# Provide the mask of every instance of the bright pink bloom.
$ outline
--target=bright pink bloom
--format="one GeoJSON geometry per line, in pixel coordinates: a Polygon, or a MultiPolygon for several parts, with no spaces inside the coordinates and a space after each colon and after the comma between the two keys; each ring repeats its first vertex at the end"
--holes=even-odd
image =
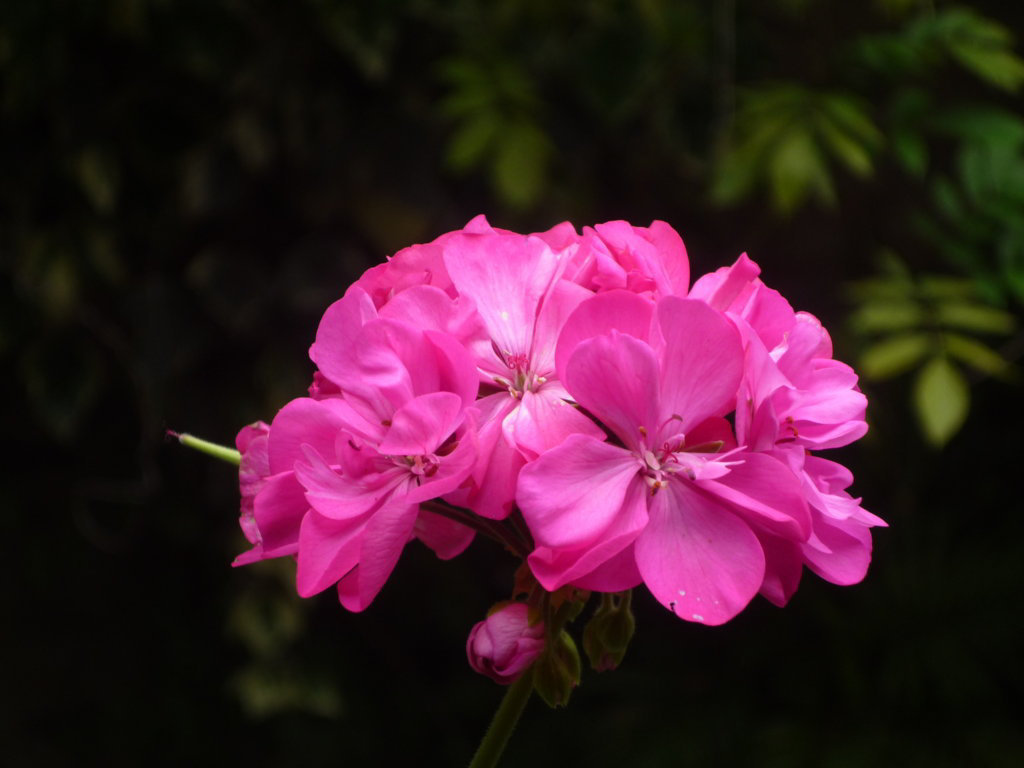
{"type": "Polygon", "coordinates": [[[832,358],[832,342],[818,320],[808,313],[794,312],[786,300],[758,279],[759,267],[743,254],[734,265],[698,279],[691,293],[731,316],[744,340],[746,364],[738,399],[736,417],[737,438],[741,443],[784,461],[799,478],[811,512],[812,532],[806,543],[782,542],[768,532],[759,535],[768,560],[762,594],[777,605],[784,605],[796,590],[804,563],[827,581],[847,585],[862,580],[871,558],[870,526],[886,525],[881,519],[863,509],[845,492],[853,477],[843,466],[809,455],[809,450],[843,446],[862,436],[868,428],[864,419],[866,399],[857,387],[857,376],[849,366],[832,358]]]}
{"type": "Polygon", "coordinates": [[[341,602],[352,611],[362,610],[372,601],[393,569],[406,542],[415,534],[418,519],[426,541],[435,545],[443,556],[452,556],[468,543],[469,538],[446,528],[432,516],[420,517],[419,503],[451,493],[467,479],[476,459],[474,409],[467,408],[476,395],[476,374],[470,356],[448,335],[435,331],[424,331],[396,321],[379,319],[366,323],[355,336],[350,383],[343,387],[343,398],[310,402],[321,408],[332,408],[342,423],[329,450],[303,446],[304,459],[294,465],[311,511],[303,517],[299,535],[297,584],[300,595],[310,596],[337,582],[341,602]]]}
{"type": "Polygon", "coordinates": [[[480,461],[474,473],[474,488],[459,501],[485,517],[504,518],[511,509],[518,472],[525,463],[575,433],[599,434],[597,427],[568,403],[569,397],[555,376],[554,351],[559,332],[567,316],[590,292],[561,278],[568,257],[553,250],[543,238],[491,231],[461,234],[446,241],[443,260],[460,299],[472,300],[486,330],[483,336],[469,342],[484,384],[492,390],[477,403],[481,413],[479,432],[480,461]]]}
{"type": "Polygon", "coordinates": [[[474,670],[491,678],[501,684],[511,684],[536,660],[545,647],[544,628],[543,622],[529,626],[527,604],[520,602],[511,602],[491,612],[485,620],[476,624],[471,631],[466,646],[468,660],[474,670]]]}
{"type": "Polygon", "coordinates": [[[663,221],[655,221],[648,227],[635,227],[623,221],[612,221],[590,228],[585,226],[579,249],[572,258],[571,279],[595,291],[623,289],[655,299],[670,295],[686,296],[689,280],[689,262],[683,241],[675,230],[663,221]]]}
{"type": "Polygon", "coordinates": [[[718,453],[729,438],[728,425],[720,418],[732,410],[744,366],[740,336],[728,320],[702,302],[667,296],[655,305],[635,294],[618,291],[597,296],[582,304],[566,324],[558,349],[558,368],[569,394],[612,432],[622,445],[609,444],[589,435],[573,435],[522,470],[516,497],[538,545],[528,562],[541,584],[550,591],[568,583],[607,589],[628,589],[642,579],[657,599],[684,619],[718,625],[737,614],[757,592],[764,577],[764,555],[754,530],[767,530],[794,541],[806,540],[810,530],[809,514],[797,480],[783,463],[767,456],[737,451],[718,453]]]}

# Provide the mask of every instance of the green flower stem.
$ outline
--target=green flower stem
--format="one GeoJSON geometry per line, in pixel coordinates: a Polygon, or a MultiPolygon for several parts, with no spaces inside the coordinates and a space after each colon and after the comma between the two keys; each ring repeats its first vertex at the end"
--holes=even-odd
{"type": "Polygon", "coordinates": [[[188,434],[174,432],[169,430],[168,435],[177,439],[181,444],[237,466],[240,464],[241,454],[237,450],[201,439],[188,434]]]}
{"type": "Polygon", "coordinates": [[[508,688],[502,701],[470,764],[470,768],[493,768],[497,765],[512,732],[529,699],[533,689],[533,668],[531,667],[508,688]]]}

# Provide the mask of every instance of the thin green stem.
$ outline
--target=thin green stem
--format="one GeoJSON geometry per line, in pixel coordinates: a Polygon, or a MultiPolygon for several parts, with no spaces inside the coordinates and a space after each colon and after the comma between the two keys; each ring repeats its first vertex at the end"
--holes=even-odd
{"type": "Polygon", "coordinates": [[[232,448],[201,439],[188,434],[178,433],[168,430],[168,435],[178,440],[180,444],[207,454],[221,460],[239,466],[241,457],[240,452],[232,448]]]}
{"type": "Polygon", "coordinates": [[[523,675],[510,685],[493,719],[470,764],[470,768],[493,768],[497,765],[512,732],[529,699],[533,689],[533,668],[531,667],[523,675]]]}

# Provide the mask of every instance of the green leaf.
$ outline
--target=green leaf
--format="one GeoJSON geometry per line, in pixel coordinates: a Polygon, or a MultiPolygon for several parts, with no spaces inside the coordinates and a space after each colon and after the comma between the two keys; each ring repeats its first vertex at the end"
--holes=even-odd
{"type": "Polygon", "coordinates": [[[859,370],[868,379],[880,380],[893,377],[911,369],[933,349],[933,340],[929,334],[920,332],[901,334],[889,337],[870,346],[861,354],[859,370]]]}
{"type": "Polygon", "coordinates": [[[547,137],[532,122],[518,121],[510,124],[502,130],[498,137],[497,151],[492,169],[494,183],[499,194],[509,205],[524,208],[536,202],[544,183],[549,145],[547,137]]]}
{"type": "Polygon", "coordinates": [[[919,304],[909,301],[898,302],[888,301],[877,301],[863,304],[852,314],[850,322],[854,331],[862,334],[906,330],[919,326],[923,322],[924,313],[919,304]]]}
{"type": "Polygon", "coordinates": [[[918,420],[925,437],[933,446],[940,447],[946,444],[961,427],[966,419],[969,409],[970,396],[967,384],[959,370],[942,355],[930,360],[920,371],[915,382],[913,401],[918,420]]]}
{"type": "Polygon", "coordinates": [[[952,333],[945,333],[943,337],[944,347],[949,354],[962,362],[983,373],[996,377],[1004,378],[1011,371],[1010,363],[994,350],[972,338],[952,333]]]}
{"type": "Polygon", "coordinates": [[[1024,81],[1024,62],[1011,51],[986,47],[973,43],[954,43],[950,45],[950,53],[958,60],[960,64],[980,78],[999,88],[1011,92],[1016,92],[1024,81]]]}
{"type": "Polygon", "coordinates": [[[819,119],[817,127],[827,147],[831,150],[833,155],[846,165],[852,173],[863,178],[870,176],[873,170],[871,155],[866,147],[829,119],[819,119]]]}
{"type": "Polygon", "coordinates": [[[808,130],[794,125],[782,139],[769,160],[768,171],[774,202],[780,213],[791,213],[803,202],[810,193],[815,193],[818,198],[827,203],[834,202],[834,193],[831,178],[819,151],[808,130]]]}
{"type": "Polygon", "coordinates": [[[894,132],[891,138],[892,147],[897,159],[907,172],[918,178],[923,177],[926,172],[928,163],[928,152],[926,143],[919,134],[906,130],[894,132]]]}
{"type": "Polygon", "coordinates": [[[957,302],[938,304],[935,309],[938,322],[942,325],[983,333],[1005,334],[1011,332],[1015,325],[1015,319],[1013,315],[1005,311],[983,305],[957,302]]]}
{"type": "Polygon", "coordinates": [[[500,119],[492,111],[481,111],[461,125],[452,137],[447,152],[447,164],[456,171],[464,171],[476,166],[481,162],[497,136],[500,128],[500,119]]]}

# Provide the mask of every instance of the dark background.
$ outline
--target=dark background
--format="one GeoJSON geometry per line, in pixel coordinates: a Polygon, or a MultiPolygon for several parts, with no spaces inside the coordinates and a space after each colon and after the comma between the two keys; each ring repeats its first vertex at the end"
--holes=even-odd
{"type": "Polygon", "coordinates": [[[483,211],[494,225],[524,231],[622,218],[641,224],[664,218],[683,234],[696,277],[749,251],[770,285],[826,322],[841,360],[865,360],[871,433],[837,455],[857,476],[853,491],[892,527],[877,530],[874,563],[863,585],[840,589],[809,575],[785,610],[758,599],[731,624],[713,629],[679,622],[638,589],[636,639],[618,672],[585,674],[566,711],[532,702],[507,752],[507,765],[1014,766],[1024,763],[1021,593],[1024,583],[1024,508],[1020,494],[1021,383],[1016,373],[1024,279],[1024,124],[1018,92],[1024,73],[1008,31],[1024,29],[1024,14],[997,3],[887,2],[638,0],[634,2],[234,0],[10,0],[0,5],[0,352],[3,443],[0,742],[9,765],[148,764],[458,765],[467,762],[503,691],[468,668],[463,651],[468,629],[509,592],[515,562],[485,540],[443,565],[414,542],[378,599],[363,615],[346,614],[330,593],[300,601],[288,561],[229,568],[246,543],[237,528],[237,486],[232,468],[163,440],[168,427],[228,443],[239,428],[303,394],[312,372],[306,353],[322,311],[365,269],[406,244],[429,240],[483,211]],[[975,312],[958,326],[976,347],[950,342],[941,302],[925,285],[934,274],[949,279],[975,312]],[[921,326],[928,353],[870,351],[877,341],[921,326]],[[952,360],[954,372],[929,389],[920,380],[929,360],[952,360]]]}

